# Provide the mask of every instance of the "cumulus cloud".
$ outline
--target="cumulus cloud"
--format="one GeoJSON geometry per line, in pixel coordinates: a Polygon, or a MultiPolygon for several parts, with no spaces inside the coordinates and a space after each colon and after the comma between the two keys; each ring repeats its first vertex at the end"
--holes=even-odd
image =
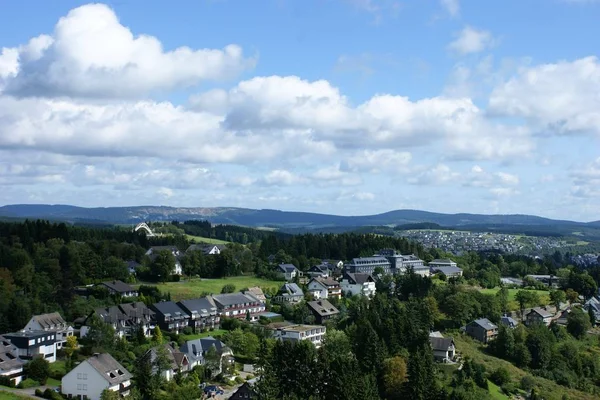
{"type": "Polygon", "coordinates": [[[445,184],[450,182],[457,181],[460,177],[460,173],[454,171],[448,166],[443,164],[439,164],[429,169],[426,169],[416,174],[408,179],[408,183],[416,185],[438,185],[445,184]]]}
{"type": "Polygon", "coordinates": [[[541,133],[567,134],[580,133],[589,133],[600,134],[600,67],[600,63],[597,57],[587,57],[571,61],[563,61],[556,63],[521,68],[517,76],[497,86],[491,94],[489,101],[489,112],[498,115],[512,117],[521,117],[534,124],[541,133]]]}
{"type": "Polygon", "coordinates": [[[448,45],[448,49],[458,54],[463,55],[481,52],[493,46],[495,42],[493,35],[488,31],[475,28],[467,25],[463,30],[456,34],[456,39],[448,45]]]}
{"type": "Polygon", "coordinates": [[[194,49],[182,47],[166,52],[158,38],[146,35],[136,35],[128,28],[122,25],[113,11],[108,6],[101,4],[89,4],[74,9],[58,21],[52,35],[43,35],[33,39],[26,45],[15,48],[3,49],[0,59],[0,78],[5,92],[20,96],[122,97],[129,98],[145,95],[151,92],[197,85],[200,81],[230,78],[255,64],[253,59],[244,57],[242,50],[238,45],[230,45],[222,49],[194,49]]]}
{"type": "Polygon", "coordinates": [[[451,17],[455,17],[459,15],[460,7],[459,0],[440,0],[441,5],[451,17]]]}
{"type": "Polygon", "coordinates": [[[378,173],[384,171],[397,172],[406,170],[412,159],[411,153],[404,151],[397,151],[390,149],[381,149],[379,150],[365,150],[356,152],[352,154],[345,160],[341,164],[340,169],[345,171],[378,173]]]}
{"type": "Polygon", "coordinates": [[[267,174],[264,179],[265,183],[269,185],[292,185],[301,183],[307,181],[302,177],[297,175],[289,171],[280,169],[278,170],[274,170],[267,174]]]}
{"type": "Polygon", "coordinates": [[[586,165],[575,168],[568,174],[572,180],[572,184],[571,192],[574,196],[586,198],[600,197],[600,157],[586,165]]]}

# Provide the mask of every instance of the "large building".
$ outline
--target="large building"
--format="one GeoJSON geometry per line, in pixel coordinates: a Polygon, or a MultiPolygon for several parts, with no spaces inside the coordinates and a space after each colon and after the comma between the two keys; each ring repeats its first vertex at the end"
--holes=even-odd
{"type": "Polygon", "coordinates": [[[163,301],[165,302],[154,303],[151,307],[155,312],[157,323],[162,330],[178,333],[189,325],[190,315],[174,302],[172,301],[163,301]]]}
{"type": "Polygon", "coordinates": [[[68,336],[73,336],[74,330],[62,317],[57,311],[53,313],[50,313],[33,316],[23,329],[23,331],[41,331],[52,332],[56,334],[56,346],[58,350],[65,344],[68,336]]]}
{"type": "Polygon", "coordinates": [[[36,357],[41,357],[51,363],[56,362],[56,332],[39,330],[28,330],[19,332],[4,334],[3,337],[16,347],[18,357],[24,360],[30,360],[36,357]]]}
{"type": "Polygon", "coordinates": [[[202,331],[208,329],[218,328],[220,323],[220,318],[218,314],[216,305],[211,296],[205,296],[207,297],[197,299],[183,300],[177,303],[178,306],[190,315],[190,326],[196,331],[202,331]]]}
{"type": "Polygon", "coordinates": [[[25,363],[19,356],[17,347],[12,344],[9,340],[1,336],[0,337],[0,376],[8,378],[17,386],[22,380],[24,374],[23,367],[25,363]]]}
{"type": "Polygon", "coordinates": [[[325,326],[295,324],[274,328],[273,334],[274,338],[284,341],[289,341],[298,342],[302,340],[306,340],[311,342],[318,348],[321,344],[325,336],[326,330],[325,326]]]}
{"type": "Polygon", "coordinates": [[[260,317],[257,315],[265,311],[265,304],[261,302],[256,298],[250,294],[244,294],[239,292],[235,293],[214,295],[213,298],[221,317],[231,317],[243,319],[249,316],[251,321],[257,320],[260,317]]]}
{"type": "Polygon", "coordinates": [[[390,274],[392,267],[390,261],[386,257],[380,256],[374,256],[372,257],[365,257],[355,258],[349,263],[345,265],[346,271],[352,273],[375,274],[375,269],[381,269],[383,272],[383,274],[390,274]]]}

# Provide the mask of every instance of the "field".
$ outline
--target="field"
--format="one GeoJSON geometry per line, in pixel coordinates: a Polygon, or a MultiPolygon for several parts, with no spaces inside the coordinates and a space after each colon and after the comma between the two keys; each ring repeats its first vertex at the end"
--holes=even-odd
{"type": "MultiPolygon", "coordinates": [[[[514,311],[518,310],[519,306],[515,299],[516,294],[520,289],[508,289],[509,297],[509,308],[514,311]]],[[[539,297],[542,304],[550,304],[549,292],[542,290],[527,290],[532,291],[537,293],[539,297]]],[[[491,294],[495,295],[500,289],[499,287],[491,289],[480,289],[480,292],[487,294],[491,294]]]]}
{"type": "Polygon", "coordinates": [[[216,338],[220,337],[226,333],[228,332],[225,330],[220,329],[216,329],[216,330],[204,332],[204,333],[185,335],[179,335],[186,341],[193,340],[210,336],[212,336],[216,338]]]}
{"type": "Polygon", "coordinates": [[[217,239],[203,237],[199,236],[195,236],[186,234],[186,238],[191,241],[195,241],[197,243],[219,244],[226,244],[231,243],[226,241],[217,239]]]}
{"type": "MultiPolygon", "coordinates": [[[[457,350],[464,357],[469,357],[475,361],[484,365],[487,371],[491,372],[500,367],[506,368],[510,372],[511,382],[518,387],[522,377],[526,375],[532,376],[535,383],[536,392],[541,395],[546,400],[561,400],[565,394],[571,400],[587,400],[598,399],[594,395],[561,386],[550,380],[531,375],[525,371],[515,366],[509,362],[490,355],[484,352],[483,345],[464,335],[457,333],[453,336],[457,350]]],[[[493,395],[493,389],[490,384],[490,391],[493,395]]],[[[491,397],[501,399],[502,397],[491,397]]]]}
{"type": "Polygon", "coordinates": [[[500,400],[504,400],[509,399],[509,397],[503,393],[501,389],[497,385],[490,381],[488,381],[488,389],[490,393],[490,398],[500,400]]]}
{"type": "Polygon", "coordinates": [[[234,285],[236,291],[249,287],[257,286],[263,289],[273,289],[278,290],[284,282],[278,281],[267,280],[253,276],[237,276],[220,279],[196,279],[189,281],[175,282],[171,282],[155,285],[163,292],[170,292],[173,300],[176,301],[184,299],[198,298],[204,293],[218,294],[225,285],[230,284],[234,285]]]}
{"type": "Polygon", "coordinates": [[[25,397],[17,395],[12,393],[1,391],[0,392],[0,400],[20,400],[27,399],[30,397],[25,397]]]}

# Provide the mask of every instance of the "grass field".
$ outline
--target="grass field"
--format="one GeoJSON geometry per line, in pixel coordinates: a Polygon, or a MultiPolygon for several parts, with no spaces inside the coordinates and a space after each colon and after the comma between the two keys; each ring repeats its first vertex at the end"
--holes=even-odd
{"type": "Polygon", "coordinates": [[[29,399],[29,397],[20,396],[12,393],[1,391],[0,392],[0,400],[18,400],[29,399]]]}
{"type": "Polygon", "coordinates": [[[490,397],[491,399],[502,400],[508,400],[509,398],[510,397],[506,396],[498,386],[492,382],[488,380],[488,389],[490,393],[490,397]]]}
{"type": "MultiPolygon", "coordinates": [[[[457,351],[461,353],[463,357],[469,357],[475,361],[484,365],[487,371],[491,372],[500,367],[506,368],[509,372],[512,382],[519,388],[520,381],[523,376],[528,375],[532,377],[535,383],[536,392],[541,395],[546,400],[561,400],[566,393],[569,400],[587,400],[598,399],[594,395],[567,388],[559,385],[553,381],[532,375],[508,362],[504,360],[490,355],[484,352],[483,345],[468,337],[457,332],[453,336],[456,346],[457,351]]],[[[506,397],[493,397],[498,399],[502,399],[506,397]]],[[[451,336],[449,334],[444,336],[451,336]]]]}
{"type": "Polygon", "coordinates": [[[170,292],[173,300],[175,301],[200,297],[202,293],[208,292],[214,294],[220,293],[223,286],[230,284],[234,285],[236,291],[249,287],[257,286],[263,289],[278,289],[283,285],[284,281],[277,281],[267,280],[253,276],[238,276],[221,279],[196,279],[189,281],[175,282],[171,282],[155,285],[163,292],[170,292]]]}
{"type": "Polygon", "coordinates": [[[219,244],[226,244],[231,243],[226,241],[217,239],[203,237],[199,236],[195,236],[186,234],[186,238],[191,241],[195,241],[197,243],[219,244]]]}
{"type": "MultiPolygon", "coordinates": [[[[518,310],[519,308],[518,302],[515,299],[516,294],[520,289],[508,289],[509,295],[509,308],[514,311],[518,310]]],[[[527,290],[528,291],[532,291],[537,293],[540,299],[540,302],[545,305],[550,303],[549,292],[542,290],[527,290]]],[[[482,293],[495,295],[500,289],[499,287],[491,289],[479,289],[482,293]]]]}
{"type": "Polygon", "coordinates": [[[220,329],[216,329],[216,330],[204,332],[204,333],[195,334],[187,335],[179,335],[186,341],[193,340],[210,336],[212,336],[216,338],[220,337],[226,333],[228,332],[225,330],[220,329]]]}

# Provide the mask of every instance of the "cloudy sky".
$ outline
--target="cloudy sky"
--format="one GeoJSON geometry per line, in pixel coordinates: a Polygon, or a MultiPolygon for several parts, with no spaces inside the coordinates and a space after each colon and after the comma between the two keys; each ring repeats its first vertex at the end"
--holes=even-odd
{"type": "Polygon", "coordinates": [[[261,0],[203,0],[168,2],[117,0],[101,5],[68,0],[3,2],[0,17],[0,203],[55,203],[91,206],[154,205],[191,206],[231,206],[324,212],[344,215],[371,214],[405,207],[441,212],[522,213],[585,221],[600,219],[600,46],[600,0],[261,0]]]}

